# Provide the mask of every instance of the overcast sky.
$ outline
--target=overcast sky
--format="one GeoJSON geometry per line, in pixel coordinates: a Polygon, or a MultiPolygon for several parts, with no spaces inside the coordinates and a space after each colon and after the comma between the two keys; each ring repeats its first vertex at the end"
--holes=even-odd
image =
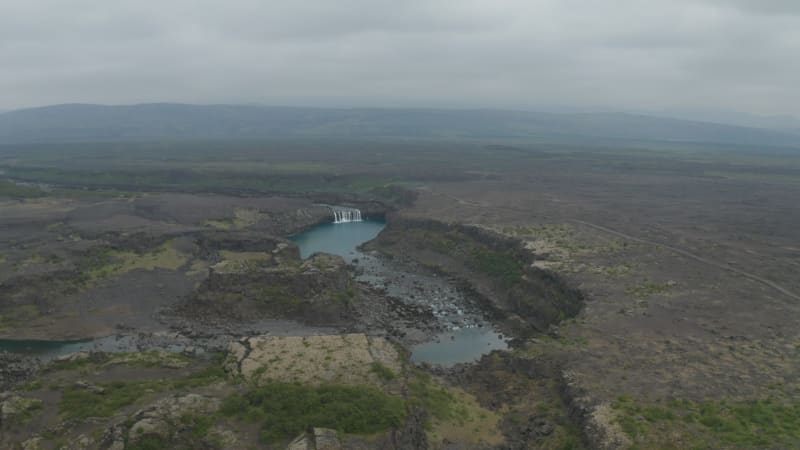
{"type": "Polygon", "coordinates": [[[161,101],[203,103],[262,103],[275,105],[551,108],[566,107],[594,109],[645,110],[710,108],[767,114],[800,114],[800,0],[280,0],[0,0],[0,109],[70,102],[103,103],[136,103],[161,101]]]}

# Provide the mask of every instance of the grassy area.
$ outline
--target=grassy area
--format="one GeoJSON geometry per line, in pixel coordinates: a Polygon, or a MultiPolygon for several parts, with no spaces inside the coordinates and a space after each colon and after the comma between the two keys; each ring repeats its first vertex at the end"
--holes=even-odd
{"type": "Polygon", "coordinates": [[[387,382],[391,381],[397,378],[397,374],[390,368],[381,363],[376,361],[372,363],[370,368],[371,372],[377,375],[382,381],[387,382]]]}
{"type": "MultiPolygon", "coordinates": [[[[185,391],[221,381],[226,379],[226,374],[220,363],[220,358],[214,358],[211,365],[205,368],[181,378],[127,382],[99,383],[98,387],[102,388],[102,392],[77,386],[69,386],[64,388],[59,408],[60,414],[66,419],[85,419],[91,417],[108,417],[114,415],[121,409],[137,402],[146,395],[156,392],[171,391],[185,391]]],[[[55,367],[73,369],[84,366],[88,363],[55,367]]]]}
{"type": "Polygon", "coordinates": [[[221,410],[224,415],[261,423],[261,439],[269,443],[292,438],[312,426],[330,428],[346,433],[359,434],[369,434],[379,432],[400,424],[405,416],[405,404],[402,399],[389,396],[374,388],[333,385],[324,385],[316,387],[290,383],[271,383],[241,395],[237,394],[226,399],[221,410]]]}
{"type": "Polygon", "coordinates": [[[357,294],[354,288],[352,286],[345,289],[334,292],[333,296],[333,300],[340,303],[344,305],[350,305],[357,298],[357,294]]]}
{"type": "Polygon", "coordinates": [[[223,230],[244,229],[255,224],[261,219],[261,214],[258,210],[249,208],[235,208],[233,217],[223,219],[206,221],[206,225],[223,230]]]}
{"type": "Polygon", "coordinates": [[[432,418],[442,420],[458,420],[464,418],[464,411],[459,408],[454,396],[449,390],[436,384],[433,380],[430,375],[420,371],[415,371],[414,378],[409,383],[409,389],[411,406],[419,407],[429,413],[432,418]]]}
{"type": "Polygon", "coordinates": [[[477,248],[472,250],[469,262],[475,269],[501,281],[504,284],[509,286],[519,282],[523,275],[524,271],[524,264],[509,254],[499,252],[483,248],[477,248]]]}
{"type": "Polygon", "coordinates": [[[669,292],[673,285],[672,283],[660,283],[649,281],[645,281],[635,286],[625,290],[626,294],[630,295],[636,298],[645,298],[656,295],[662,295],[669,292]]]}
{"type": "Polygon", "coordinates": [[[231,272],[242,272],[252,270],[257,270],[270,265],[273,256],[267,252],[237,252],[224,250],[219,252],[223,260],[214,266],[215,269],[231,272]]]}
{"type": "Polygon", "coordinates": [[[500,420],[499,414],[482,407],[473,396],[460,389],[441,386],[429,375],[420,371],[415,371],[409,385],[409,406],[425,410],[430,416],[426,426],[429,436],[435,441],[468,442],[475,443],[479,442],[495,445],[501,443],[503,439],[498,427],[500,420]]]}
{"type": "Polygon", "coordinates": [[[185,367],[191,364],[192,360],[188,357],[177,353],[155,350],[139,352],[101,353],[94,353],[87,357],[61,361],[57,360],[51,362],[45,369],[49,371],[58,371],[97,368],[115,365],[124,365],[140,367],[160,367],[177,369],[185,367]]]}
{"type": "Polygon", "coordinates": [[[34,186],[22,185],[10,181],[0,180],[0,198],[24,199],[31,198],[38,198],[48,196],[48,192],[34,186]]]}
{"type": "Polygon", "coordinates": [[[187,262],[188,258],[175,248],[168,242],[149,252],[140,254],[135,252],[109,249],[98,249],[84,261],[85,275],[88,281],[93,281],[118,275],[135,270],[144,270],[151,271],[157,269],[177,270],[187,262]]]}
{"type": "Polygon", "coordinates": [[[157,166],[125,170],[116,169],[104,170],[65,170],[60,168],[6,166],[1,168],[11,177],[62,186],[83,188],[95,190],[150,191],[155,190],[168,191],[217,192],[223,193],[236,192],[266,193],[277,192],[366,192],[392,183],[395,179],[391,177],[360,174],[331,175],[324,172],[266,171],[260,173],[249,170],[196,170],[186,167],[167,170],[157,166]]]}
{"type": "Polygon", "coordinates": [[[720,177],[733,180],[751,182],[765,183],[779,185],[795,186],[800,185],[800,175],[797,174],[767,173],[751,170],[746,172],[730,170],[731,171],[707,170],[704,175],[712,177],[720,177]]]}
{"type": "Polygon", "coordinates": [[[643,404],[623,395],[612,405],[617,415],[617,422],[625,433],[629,435],[640,448],[796,448],[800,445],[800,400],[771,398],[744,401],[716,401],[694,402],[683,400],[670,401],[663,404],[643,404]],[[675,436],[680,436],[680,440],[675,440],[675,436]]]}
{"type": "Polygon", "coordinates": [[[0,315],[0,332],[6,332],[17,327],[22,323],[26,323],[41,317],[41,311],[36,305],[29,304],[25,305],[13,306],[3,309],[0,315]]]}
{"type": "Polygon", "coordinates": [[[12,397],[4,402],[6,405],[3,410],[4,419],[7,424],[23,424],[28,422],[43,409],[43,403],[40,399],[21,397],[12,397]]]}
{"type": "Polygon", "coordinates": [[[59,407],[60,414],[66,419],[85,419],[91,417],[110,417],[124,407],[133,404],[149,392],[156,390],[160,387],[158,382],[114,382],[100,385],[104,390],[102,394],[81,387],[73,386],[68,387],[64,390],[59,407]]]}
{"type": "Polygon", "coordinates": [[[455,230],[444,232],[439,232],[427,230],[411,230],[409,233],[419,249],[431,249],[439,253],[458,257],[465,260],[470,267],[478,271],[486,274],[498,280],[507,285],[512,285],[518,282],[523,276],[525,264],[512,254],[493,250],[477,242],[460,232],[455,230]]]}

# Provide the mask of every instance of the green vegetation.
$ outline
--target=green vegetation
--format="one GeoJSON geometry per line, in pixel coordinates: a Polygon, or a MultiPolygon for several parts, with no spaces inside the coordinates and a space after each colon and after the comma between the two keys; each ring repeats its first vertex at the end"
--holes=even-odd
{"type": "Polygon", "coordinates": [[[90,249],[82,258],[78,264],[79,273],[68,281],[65,289],[80,290],[102,279],[115,276],[138,269],[150,271],[157,269],[177,270],[187,262],[188,258],[173,247],[172,242],[167,242],[146,252],[139,253],[127,250],[123,251],[108,247],[98,247],[90,249]]]}
{"type": "Polygon", "coordinates": [[[644,282],[631,288],[626,289],[625,293],[636,298],[645,298],[656,295],[662,295],[667,293],[671,288],[673,283],[659,283],[648,281],[644,281],[644,282]]]}
{"type": "Polygon", "coordinates": [[[186,356],[171,352],[153,350],[140,352],[99,353],[93,354],[89,357],[70,360],[56,361],[51,362],[46,370],[73,370],[83,368],[94,365],[99,366],[106,366],[120,364],[143,367],[159,367],[178,368],[186,366],[191,362],[190,358],[186,356]]]}
{"type": "Polygon", "coordinates": [[[472,249],[470,263],[475,269],[480,271],[500,280],[506,285],[512,285],[520,281],[524,273],[524,265],[512,255],[487,249],[478,248],[473,250],[472,249]]]}
{"type": "Polygon", "coordinates": [[[692,447],[775,448],[796,448],[800,443],[800,401],[794,400],[771,398],[747,401],[717,401],[695,402],[683,400],[672,401],[665,404],[640,404],[628,397],[622,396],[612,405],[617,414],[617,421],[623,431],[634,439],[637,444],[653,446],[658,444],[658,439],[668,439],[670,432],[678,432],[687,439],[686,444],[692,447]]]}
{"type": "Polygon", "coordinates": [[[349,305],[355,300],[356,296],[356,292],[353,287],[349,287],[343,290],[337,291],[333,294],[335,300],[340,303],[345,305],[349,305]]]}
{"type": "MultiPolygon", "coordinates": [[[[145,395],[149,393],[171,390],[188,390],[214,383],[226,379],[226,374],[221,364],[221,358],[218,354],[213,356],[211,364],[207,367],[182,378],[161,380],[152,380],[136,382],[121,382],[103,383],[96,385],[102,390],[90,389],[79,386],[69,386],[64,389],[59,409],[63,417],[67,419],[84,419],[90,417],[109,417],[123,408],[136,402],[145,395]]],[[[50,367],[74,369],[98,362],[93,358],[69,362],[67,365],[62,362],[53,363],[50,367]]],[[[117,355],[113,355],[101,361],[107,365],[117,355]]],[[[148,355],[154,352],[145,352],[140,354],[134,353],[118,355],[148,355]]],[[[148,357],[142,359],[148,367],[148,357]]],[[[173,354],[177,358],[186,358],[180,355],[173,354]]],[[[152,362],[156,367],[160,363],[152,362]]]]}
{"type": "Polygon", "coordinates": [[[43,409],[43,403],[41,400],[33,398],[17,397],[12,397],[6,401],[6,406],[3,410],[3,414],[7,416],[8,423],[24,424],[30,421],[37,413],[43,409]]]}
{"type": "Polygon", "coordinates": [[[146,435],[131,443],[128,443],[125,448],[129,450],[164,450],[178,448],[172,446],[170,440],[167,439],[158,435],[146,435]]]}
{"type": "Polygon", "coordinates": [[[295,295],[293,295],[289,286],[276,284],[261,287],[255,295],[260,298],[264,306],[277,307],[295,307],[301,303],[302,299],[295,295]]]}
{"type": "Polygon", "coordinates": [[[173,424],[170,437],[166,437],[153,434],[149,434],[128,442],[125,447],[128,450],[192,450],[200,448],[221,448],[216,445],[211,445],[214,441],[213,436],[210,437],[212,427],[217,419],[216,415],[185,414],[179,418],[178,423],[173,424]]]}
{"type": "Polygon", "coordinates": [[[224,261],[218,263],[214,266],[215,270],[226,272],[237,272],[242,273],[246,272],[263,270],[264,268],[274,266],[271,253],[265,252],[236,252],[224,250],[219,252],[224,261]]]}
{"type": "Polygon", "coordinates": [[[324,385],[317,387],[286,383],[271,383],[241,395],[237,394],[226,399],[221,410],[223,415],[243,418],[249,421],[262,423],[261,439],[266,442],[272,442],[288,439],[302,432],[311,426],[331,428],[345,433],[364,434],[379,432],[400,424],[405,416],[405,404],[402,399],[389,396],[371,387],[359,387],[332,385],[324,385]]]}
{"type": "Polygon", "coordinates": [[[235,208],[233,217],[217,220],[207,220],[206,225],[225,230],[238,229],[246,228],[257,223],[261,218],[261,213],[257,210],[249,208],[235,208]]]}
{"type": "Polygon", "coordinates": [[[138,269],[151,271],[157,269],[161,269],[176,270],[187,262],[187,258],[176,250],[176,249],[168,242],[149,252],[140,254],[130,251],[126,251],[108,250],[102,253],[108,263],[96,265],[87,274],[90,279],[99,279],[121,274],[138,269]]]}
{"type": "Polygon", "coordinates": [[[486,274],[508,286],[513,285],[520,281],[524,273],[525,263],[510,252],[503,252],[490,249],[460,232],[456,230],[452,230],[445,232],[439,232],[427,230],[411,230],[409,233],[420,249],[431,249],[439,253],[463,258],[471,268],[486,274]]]}
{"type": "Polygon", "coordinates": [[[630,264],[617,264],[619,265],[607,266],[594,266],[590,268],[591,272],[599,274],[607,276],[607,277],[616,278],[622,277],[631,273],[634,267],[630,264]]]}
{"type": "Polygon", "coordinates": [[[371,364],[370,371],[376,375],[384,382],[389,382],[397,378],[397,374],[390,368],[379,362],[376,361],[371,364]]]}
{"type": "Polygon", "coordinates": [[[553,337],[548,335],[541,335],[528,341],[528,349],[524,350],[520,353],[529,355],[537,353],[530,353],[531,351],[535,351],[539,347],[543,345],[548,346],[584,346],[588,344],[588,340],[583,337],[577,337],[573,338],[564,336],[553,337]]]}
{"type": "Polygon", "coordinates": [[[223,367],[217,364],[214,364],[205,369],[190,375],[185,378],[172,382],[172,386],[177,389],[190,389],[208,385],[214,383],[225,380],[227,375],[223,367]]]}
{"type": "Polygon", "coordinates": [[[109,417],[124,407],[132,404],[151,391],[161,387],[158,382],[114,382],[106,384],[101,384],[102,394],[82,387],[72,386],[65,389],[59,406],[60,414],[66,419],[85,419],[91,417],[109,417]]]}
{"type": "Polygon", "coordinates": [[[40,198],[48,195],[49,193],[35,186],[21,185],[13,182],[2,180],[0,180],[0,198],[26,199],[31,198],[40,198]]]}
{"type": "Polygon", "coordinates": [[[39,380],[33,380],[35,381],[30,381],[21,385],[19,388],[23,391],[34,391],[42,389],[43,385],[41,381],[39,380]]]}
{"type": "Polygon", "coordinates": [[[14,178],[65,186],[80,187],[96,190],[150,191],[154,190],[169,191],[173,190],[203,192],[235,193],[242,192],[266,193],[279,192],[364,192],[392,183],[392,178],[361,174],[341,175],[319,172],[271,171],[267,168],[254,172],[245,162],[234,168],[210,169],[191,169],[184,167],[171,170],[163,170],[163,165],[137,169],[123,170],[85,170],[79,169],[67,170],[59,168],[6,166],[1,169],[14,178]]]}
{"type": "Polygon", "coordinates": [[[448,421],[459,421],[465,419],[465,410],[460,406],[455,397],[449,390],[434,383],[433,379],[426,373],[419,371],[415,371],[413,380],[409,382],[410,402],[411,406],[419,407],[429,413],[432,418],[448,421]]]}
{"type": "Polygon", "coordinates": [[[373,188],[368,191],[369,194],[379,198],[387,203],[404,206],[411,206],[416,199],[417,193],[398,184],[388,184],[373,188]]]}

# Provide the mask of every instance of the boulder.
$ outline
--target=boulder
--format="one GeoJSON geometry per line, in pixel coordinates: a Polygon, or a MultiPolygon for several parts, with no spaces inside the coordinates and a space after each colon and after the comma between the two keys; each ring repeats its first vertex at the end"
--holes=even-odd
{"type": "Polygon", "coordinates": [[[187,415],[196,415],[213,414],[220,406],[220,400],[196,394],[188,394],[183,396],[175,395],[167,397],[158,401],[149,407],[134,414],[133,418],[134,423],[128,432],[129,441],[135,441],[144,436],[153,435],[168,437],[172,429],[179,423],[182,416],[187,415]]]}
{"type": "Polygon", "coordinates": [[[42,401],[38,399],[22,397],[13,395],[8,397],[0,403],[0,423],[5,423],[12,421],[16,418],[27,416],[37,409],[42,407],[42,401]]]}
{"type": "Polygon", "coordinates": [[[101,395],[105,394],[105,388],[89,383],[85,381],[79,380],[74,383],[75,387],[87,390],[93,393],[101,395]]]}
{"type": "Polygon", "coordinates": [[[55,361],[60,362],[73,362],[87,360],[91,357],[91,353],[84,351],[75,352],[63,355],[56,358],[55,361]]]}
{"type": "Polygon", "coordinates": [[[287,448],[287,450],[341,450],[341,445],[336,430],[324,428],[313,428],[308,431],[301,434],[292,441],[287,448]]]}
{"type": "Polygon", "coordinates": [[[23,450],[39,450],[44,448],[44,438],[37,436],[29,439],[25,441],[20,445],[23,450]]]}
{"type": "Polygon", "coordinates": [[[363,334],[353,334],[310,336],[258,336],[232,342],[229,346],[225,367],[232,374],[256,383],[279,382],[298,382],[314,384],[331,383],[354,385],[372,384],[381,387],[389,387],[393,385],[391,377],[384,376],[389,372],[400,374],[402,370],[400,356],[395,347],[384,338],[367,336],[363,334]]]}

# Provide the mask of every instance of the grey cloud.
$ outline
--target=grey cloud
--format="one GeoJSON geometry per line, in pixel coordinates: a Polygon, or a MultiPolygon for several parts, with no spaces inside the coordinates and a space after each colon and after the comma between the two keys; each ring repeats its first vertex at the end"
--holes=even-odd
{"type": "Polygon", "coordinates": [[[800,79],[800,20],[793,2],[762,2],[739,0],[463,0],[459,1],[311,0],[296,2],[256,0],[214,1],[209,0],[137,1],[73,0],[7,0],[0,4],[0,109],[64,102],[130,103],[151,101],[220,102],[346,106],[426,106],[536,108],[559,106],[614,109],[713,108],[775,114],[797,114],[800,92],[794,80],[800,79]]]}
{"type": "Polygon", "coordinates": [[[733,6],[741,9],[745,11],[756,12],[771,14],[800,14],[800,4],[795,0],[717,0],[717,3],[727,6],[733,6]]]}

